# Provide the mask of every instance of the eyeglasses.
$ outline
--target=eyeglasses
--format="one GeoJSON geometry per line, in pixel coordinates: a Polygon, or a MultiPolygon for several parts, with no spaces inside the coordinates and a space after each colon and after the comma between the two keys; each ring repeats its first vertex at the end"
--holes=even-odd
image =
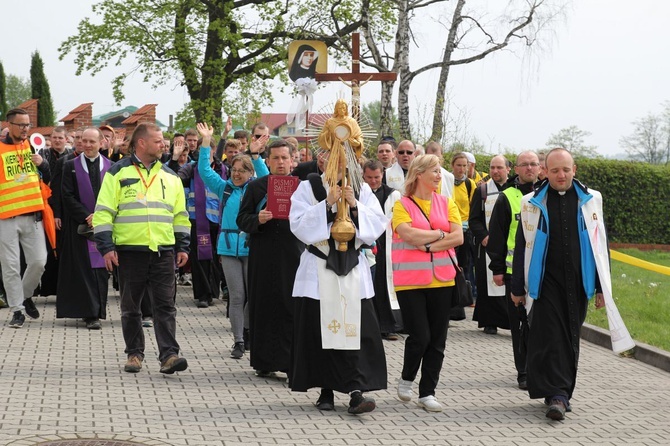
{"type": "Polygon", "coordinates": [[[231,169],[231,172],[234,174],[240,174],[247,173],[250,171],[246,169],[231,169]]]}
{"type": "Polygon", "coordinates": [[[398,156],[399,155],[403,155],[408,154],[406,155],[411,155],[415,152],[411,151],[407,151],[401,150],[402,151],[397,151],[398,156]]]}
{"type": "Polygon", "coordinates": [[[519,164],[516,166],[522,168],[531,167],[538,167],[541,165],[538,163],[521,163],[523,164],[519,164]]]}
{"type": "Polygon", "coordinates": [[[22,129],[28,129],[32,126],[31,125],[30,123],[23,124],[11,122],[8,123],[14,125],[22,129]]]}

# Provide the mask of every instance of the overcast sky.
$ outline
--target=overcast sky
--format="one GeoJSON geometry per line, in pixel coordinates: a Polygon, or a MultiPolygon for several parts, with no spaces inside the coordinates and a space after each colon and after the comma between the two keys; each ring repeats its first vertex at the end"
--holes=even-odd
{"type": "MultiPolygon", "coordinates": [[[[551,50],[540,55],[538,69],[529,68],[517,53],[503,52],[471,65],[452,68],[449,85],[450,99],[455,107],[466,112],[468,129],[493,153],[505,148],[516,150],[541,148],[552,133],[573,124],[593,134],[584,142],[597,146],[601,154],[610,155],[622,152],[618,139],[633,132],[631,122],[648,114],[661,112],[662,102],[669,99],[668,82],[670,43],[670,2],[662,0],[576,0],[565,21],[556,27],[551,50]]],[[[12,38],[12,28],[6,28],[0,48],[0,57],[6,73],[29,78],[30,53],[38,49],[43,59],[59,119],[83,102],[94,102],[93,114],[98,115],[120,108],[113,102],[110,80],[119,73],[110,68],[108,72],[92,78],[87,74],[78,77],[74,75],[73,55],[59,62],[57,49],[62,41],[75,32],[80,19],[91,14],[91,0],[38,0],[3,2],[2,9],[5,23],[29,23],[20,37],[12,38]]],[[[188,98],[183,88],[172,86],[152,90],[136,76],[128,79],[125,87],[126,99],[122,106],[158,103],[157,118],[166,123],[169,115],[178,112],[188,98]]],[[[437,76],[437,72],[420,77],[414,82],[411,92],[412,110],[432,102],[437,76]]],[[[332,102],[342,87],[332,87],[317,91],[316,108],[332,102]]],[[[415,53],[419,58],[422,51],[435,50],[435,37],[419,32],[417,42],[423,47],[415,53]]],[[[372,83],[362,87],[363,104],[379,98],[379,86],[372,83]]],[[[262,111],[285,112],[290,104],[290,98],[279,96],[275,106],[262,111]]],[[[412,68],[419,65],[417,60],[412,60],[412,68]]]]}

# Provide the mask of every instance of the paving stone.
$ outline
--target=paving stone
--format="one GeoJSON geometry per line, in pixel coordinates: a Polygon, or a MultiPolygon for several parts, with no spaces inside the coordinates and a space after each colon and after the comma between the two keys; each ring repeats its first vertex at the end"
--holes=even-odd
{"type": "Polygon", "coordinates": [[[401,403],[395,395],[395,385],[400,374],[404,341],[384,342],[389,370],[387,390],[372,393],[379,407],[372,413],[356,417],[347,413],[348,396],[336,394],[336,412],[320,413],[314,406],[319,390],[292,394],[284,381],[254,377],[246,355],[241,361],[228,358],[232,337],[223,302],[204,310],[195,308],[189,287],[178,287],[178,340],[189,363],[189,370],[170,376],[160,374],[153,329],[144,329],[147,345],[145,365],[139,374],[125,373],[118,293],[110,289],[108,316],[100,332],[87,331],[80,321],[55,319],[55,297],[39,297],[35,299],[42,316],[18,330],[8,329],[9,312],[0,326],[0,336],[5,346],[0,382],[0,445],[31,446],[45,441],[89,439],[125,441],[157,446],[305,444],[381,445],[546,445],[559,443],[573,445],[663,445],[670,436],[665,407],[670,399],[670,374],[635,360],[617,356],[605,349],[583,341],[572,413],[562,422],[552,422],[544,417],[545,406],[517,388],[509,333],[502,330],[498,336],[483,335],[471,320],[472,310],[468,309],[468,320],[452,323],[447,342],[444,365],[436,395],[446,410],[432,415],[417,407],[415,402],[401,403]]]}

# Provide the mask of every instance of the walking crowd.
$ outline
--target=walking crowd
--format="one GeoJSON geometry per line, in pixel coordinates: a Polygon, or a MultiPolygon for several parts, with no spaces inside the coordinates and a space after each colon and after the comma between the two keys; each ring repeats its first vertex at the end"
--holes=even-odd
{"type": "Polygon", "coordinates": [[[492,157],[487,173],[477,172],[475,156],[466,152],[454,153],[446,171],[441,145],[433,141],[422,147],[411,141],[383,137],[367,161],[359,126],[348,114],[346,102],[339,100],[320,134],[315,154],[292,139],[271,138],[267,124],[259,123],[230,137],[231,120],[217,144],[213,129],[205,123],[167,140],[157,125],[142,123],[119,145],[113,128],[106,124],[69,131],[57,126],[50,135],[50,146],[36,151],[27,140],[31,125],[27,111],[10,109],[0,143],[0,259],[3,292],[12,316],[9,327],[22,328],[26,318],[40,318],[34,297],[56,295],[56,317],[81,320],[88,330],[104,329],[109,283],[119,290],[127,373],[141,372],[145,357],[145,328],[154,328],[161,374],[188,370],[176,338],[177,311],[175,300],[177,283],[192,283],[194,305],[203,310],[224,300],[232,334],[230,358],[248,358],[256,376],[286,378],[292,391],[321,388],[316,407],[323,411],[335,410],[335,391],[349,395],[348,413],[363,414],[377,407],[368,393],[388,387],[384,343],[405,338],[402,371],[396,382],[398,399],[411,402],[419,374],[417,405],[430,413],[443,410],[436,393],[445,354],[449,323],[466,317],[457,295],[455,279],[459,268],[475,286],[474,319],[486,335],[496,335],[499,329],[510,330],[517,386],[532,398],[544,398],[547,418],[563,421],[575,387],[579,356],[580,330],[591,297],[600,309],[611,289],[601,195],[575,179],[576,165],[569,151],[555,148],[543,154],[524,150],[512,164],[503,154],[492,157]],[[291,184],[289,210],[276,205],[277,185],[291,184]]]}

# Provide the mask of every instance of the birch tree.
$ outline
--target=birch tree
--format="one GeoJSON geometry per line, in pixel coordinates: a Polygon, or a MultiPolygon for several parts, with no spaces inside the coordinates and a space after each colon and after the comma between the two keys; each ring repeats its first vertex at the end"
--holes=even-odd
{"type": "MultiPolygon", "coordinates": [[[[388,54],[384,57],[384,46],[367,37],[366,41],[370,54],[366,63],[381,70],[398,72],[399,78],[398,110],[401,129],[401,138],[411,139],[409,94],[412,83],[419,75],[438,68],[440,73],[436,90],[431,140],[442,141],[444,133],[444,115],[446,92],[451,67],[477,62],[516,43],[520,44],[527,48],[537,44],[541,32],[551,27],[557,18],[563,16],[566,1],[538,0],[509,0],[506,10],[493,19],[488,18],[490,5],[480,5],[477,11],[466,11],[466,0],[451,1],[454,5],[450,19],[444,21],[446,40],[440,45],[442,58],[412,70],[410,64],[410,52],[413,34],[418,22],[414,20],[419,11],[425,11],[424,16],[436,16],[445,9],[444,4],[447,0],[393,0],[397,13],[397,23],[393,55],[388,54]]],[[[389,111],[391,102],[389,98],[393,88],[392,84],[382,89],[382,115],[389,111]]],[[[363,11],[363,31],[365,35],[366,19],[363,11]]],[[[434,40],[439,42],[437,35],[434,40]]]]}

